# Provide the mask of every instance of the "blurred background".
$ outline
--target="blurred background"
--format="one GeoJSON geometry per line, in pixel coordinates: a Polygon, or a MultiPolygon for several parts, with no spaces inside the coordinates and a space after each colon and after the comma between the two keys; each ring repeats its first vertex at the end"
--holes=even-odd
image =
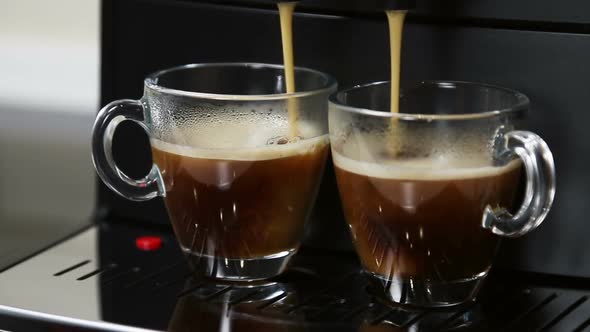
{"type": "Polygon", "coordinates": [[[0,266],[32,248],[41,248],[49,238],[57,238],[75,224],[88,223],[94,205],[95,179],[90,156],[90,135],[93,118],[98,106],[99,62],[99,0],[21,0],[15,1],[1,0],[0,5],[0,253],[0,266]]]}

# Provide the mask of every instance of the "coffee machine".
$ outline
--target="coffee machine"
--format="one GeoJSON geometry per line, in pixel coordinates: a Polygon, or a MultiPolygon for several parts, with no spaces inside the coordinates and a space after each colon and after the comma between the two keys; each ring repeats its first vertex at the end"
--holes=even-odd
{"type": "MultiPolygon", "coordinates": [[[[469,0],[418,0],[406,19],[402,60],[402,88],[424,80],[450,80],[484,82],[520,90],[532,100],[530,128],[545,138],[554,153],[557,171],[557,196],[552,212],[540,228],[523,238],[503,241],[492,275],[477,302],[438,311],[393,307],[373,296],[362,275],[345,226],[331,167],[326,172],[304,245],[289,270],[279,278],[253,288],[227,284],[206,285],[192,277],[174,240],[161,199],[139,203],[123,200],[100,183],[94,218],[83,226],[69,228],[69,236],[48,236],[45,247],[35,247],[0,269],[0,329],[38,331],[66,329],[87,331],[238,330],[365,330],[404,331],[456,329],[478,331],[515,330],[582,331],[590,327],[590,262],[590,244],[586,241],[584,219],[590,212],[586,199],[588,195],[589,135],[584,125],[590,119],[584,105],[590,68],[586,64],[590,51],[590,4],[580,0],[570,0],[566,6],[549,1],[469,0]]],[[[102,7],[101,106],[115,99],[141,97],[142,78],[153,71],[186,63],[243,61],[277,63],[282,62],[278,15],[275,2],[260,0],[199,1],[195,0],[103,0],[102,7]]],[[[313,68],[332,74],[342,87],[388,79],[388,37],[384,11],[389,1],[304,0],[298,5],[294,22],[295,65],[313,68]]],[[[151,165],[148,141],[140,127],[124,122],[115,134],[114,157],[122,169],[134,179],[146,175],[151,165]]]]}

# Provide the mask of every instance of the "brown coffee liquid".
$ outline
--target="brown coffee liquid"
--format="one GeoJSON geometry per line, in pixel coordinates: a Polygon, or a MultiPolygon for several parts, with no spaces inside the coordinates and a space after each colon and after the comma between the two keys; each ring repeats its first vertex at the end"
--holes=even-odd
{"type": "Polygon", "coordinates": [[[251,258],[272,255],[296,249],[301,239],[307,214],[314,200],[328,150],[328,136],[323,136],[291,143],[279,140],[274,145],[246,150],[198,150],[152,140],[152,153],[155,164],[160,168],[166,188],[165,202],[172,225],[182,248],[194,254],[230,258],[251,258]]]}
{"type": "Polygon", "coordinates": [[[488,230],[482,228],[481,223],[484,208],[488,205],[512,208],[520,174],[520,162],[514,162],[502,168],[484,167],[477,169],[455,169],[430,172],[422,170],[391,170],[341,157],[335,158],[337,179],[345,212],[357,251],[364,266],[368,271],[386,279],[405,278],[434,281],[450,281],[470,278],[489,270],[499,239],[488,230]]]}

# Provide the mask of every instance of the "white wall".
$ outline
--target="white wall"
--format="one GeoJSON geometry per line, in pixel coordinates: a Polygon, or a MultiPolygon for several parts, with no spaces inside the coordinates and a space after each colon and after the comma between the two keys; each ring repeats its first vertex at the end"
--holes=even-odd
{"type": "Polygon", "coordinates": [[[98,103],[99,63],[99,0],[0,0],[0,258],[16,246],[24,246],[23,241],[32,243],[52,232],[86,222],[94,206],[95,177],[90,158],[90,131],[98,103]]]}
{"type": "Polygon", "coordinates": [[[0,102],[4,107],[13,105],[44,110],[56,110],[62,112],[92,112],[97,103],[97,91],[99,55],[98,51],[99,23],[99,0],[0,0],[0,102]]]}

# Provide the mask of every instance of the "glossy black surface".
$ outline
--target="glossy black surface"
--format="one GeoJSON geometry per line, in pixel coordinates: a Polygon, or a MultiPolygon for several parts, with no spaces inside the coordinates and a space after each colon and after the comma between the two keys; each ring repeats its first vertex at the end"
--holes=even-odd
{"type": "MultiPolygon", "coordinates": [[[[405,87],[424,79],[464,80],[491,83],[519,90],[528,95],[532,102],[529,128],[543,137],[554,153],[557,171],[557,193],[554,207],[544,225],[522,239],[504,241],[499,263],[507,267],[539,272],[584,277],[590,276],[590,262],[582,253],[590,253],[590,244],[584,231],[590,207],[587,203],[590,159],[590,133],[587,128],[590,118],[586,103],[590,68],[586,64],[590,54],[590,35],[582,33],[561,33],[519,30],[518,26],[508,29],[495,29],[457,24],[442,24],[425,22],[408,22],[404,32],[403,66],[402,75],[405,87]]],[[[145,75],[158,69],[191,62],[228,61],[256,61],[281,63],[281,52],[278,17],[275,10],[204,4],[194,1],[136,1],[105,1],[104,6],[104,30],[102,104],[117,98],[139,98],[142,93],[142,80],[145,75]]],[[[358,83],[388,79],[388,51],[386,22],[384,17],[316,15],[299,13],[294,21],[296,64],[332,73],[343,87],[358,83]]],[[[306,246],[350,249],[350,240],[345,228],[331,167],[328,167],[309,229],[306,246]]],[[[136,177],[145,174],[151,165],[147,140],[141,129],[128,125],[117,132],[115,139],[115,157],[123,168],[136,177]]],[[[140,203],[127,201],[101,185],[99,199],[100,209],[112,216],[136,219],[140,222],[168,223],[161,199],[140,203]]],[[[509,11],[510,6],[497,8],[509,11]]]]}
{"type": "MultiPolygon", "coordinates": [[[[119,324],[122,332],[125,328],[142,328],[152,330],[197,331],[437,331],[450,329],[460,331],[583,331],[590,322],[590,281],[586,279],[559,278],[543,275],[527,275],[506,271],[495,271],[483,289],[478,301],[449,309],[431,310],[412,309],[390,306],[368,288],[365,277],[360,273],[357,259],[352,255],[321,251],[301,251],[287,272],[278,278],[252,287],[235,284],[219,284],[197,279],[191,275],[169,231],[112,224],[102,224],[98,231],[98,257],[87,257],[91,265],[97,259],[97,269],[91,273],[83,272],[83,262],[72,262],[72,266],[56,266],[47,270],[47,278],[69,278],[73,281],[70,287],[60,292],[76,292],[83,284],[94,283],[98,289],[100,321],[119,324]],[[136,249],[135,238],[144,235],[154,235],[163,237],[164,245],[159,251],[147,252],[136,249]]],[[[22,331],[95,331],[100,329],[83,329],[77,325],[18,318],[0,315],[0,328],[22,331]]],[[[88,305],[95,306],[94,299],[88,299],[88,305]]],[[[28,291],[36,291],[33,284],[28,291]]]]}

